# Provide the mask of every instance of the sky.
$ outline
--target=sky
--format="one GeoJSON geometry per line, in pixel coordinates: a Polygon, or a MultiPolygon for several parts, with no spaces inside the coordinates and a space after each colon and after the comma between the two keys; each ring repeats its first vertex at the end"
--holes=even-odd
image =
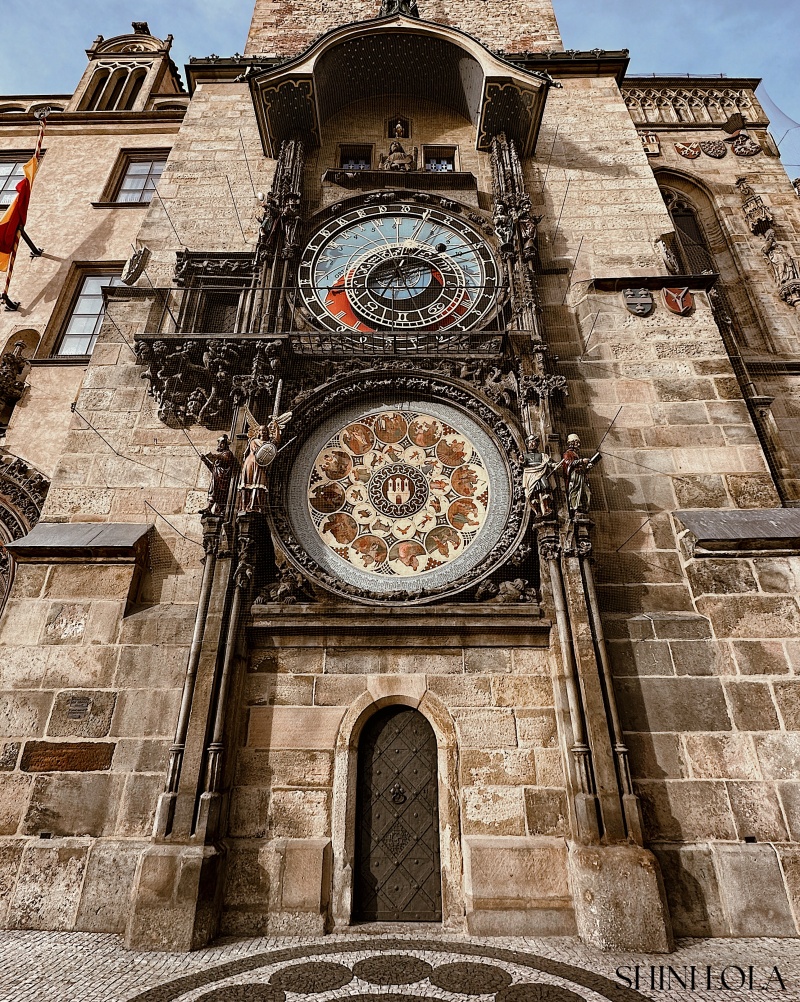
{"type": "MultiPolygon", "coordinates": [[[[553,0],[566,49],[629,48],[631,55],[629,74],[664,73],[719,74],[761,77],[768,96],[781,115],[770,105],[773,121],[772,131],[791,177],[800,175],[800,128],[791,128],[800,121],[800,4],[793,0],[670,0],[669,4],[640,0],[553,0]]],[[[109,37],[129,31],[131,20],[148,20],[152,32],[159,37],[174,34],[173,57],[181,70],[190,56],[229,55],[243,50],[252,11],[251,0],[72,0],[3,0],[2,24],[4,40],[13,39],[13,48],[4,44],[0,64],[0,94],[71,93],[86,66],[85,50],[99,33],[109,37]]],[[[425,0],[418,0],[423,17],[425,0]]]]}

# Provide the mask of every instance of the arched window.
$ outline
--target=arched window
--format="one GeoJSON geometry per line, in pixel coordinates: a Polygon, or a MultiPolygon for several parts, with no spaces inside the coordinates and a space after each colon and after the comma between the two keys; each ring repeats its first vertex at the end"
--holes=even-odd
{"type": "Polygon", "coordinates": [[[108,79],[110,72],[108,68],[101,67],[96,70],[86,91],[80,105],[80,110],[96,110],[99,99],[108,79]]]}
{"type": "Polygon", "coordinates": [[[106,110],[110,111],[116,109],[117,104],[128,76],[128,71],[124,68],[117,68],[112,72],[107,85],[97,105],[97,110],[106,110]]]}
{"type": "Polygon", "coordinates": [[[137,99],[140,93],[147,74],[147,70],[143,68],[137,68],[130,73],[126,84],[119,102],[119,110],[132,110],[137,99]]]}
{"type": "Polygon", "coordinates": [[[695,208],[690,201],[674,190],[663,187],[662,194],[675,227],[677,238],[677,245],[675,249],[685,274],[700,274],[710,271],[717,271],[714,260],[695,208]]]}

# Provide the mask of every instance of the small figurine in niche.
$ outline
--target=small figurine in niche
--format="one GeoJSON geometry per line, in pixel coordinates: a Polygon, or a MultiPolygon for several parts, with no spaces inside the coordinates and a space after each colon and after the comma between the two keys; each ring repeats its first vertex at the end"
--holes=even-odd
{"type": "Polygon", "coordinates": [[[563,455],[562,462],[566,486],[568,514],[573,517],[588,512],[591,499],[591,493],[588,481],[588,473],[602,458],[599,452],[589,459],[581,457],[580,453],[581,443],[578,435],[570,434],[567,438],[567,448],[563,455]]]}
{"type": "Polygon", "coordinates": [[[553,515],[552,493],[548,480],[557,466],[548,454],[538,451],[539,441],[538,436],[531,436],[526,439],[526,450],[523,456],[524,463],[523,482],[527,503],[537,518],[547,518],[553,515]]]}
{"type": "Polygon", "coordinates": [[[220,516],[224,515],[231,482],[238,464],[230,448],[228,436],[223,434],[218,440],[218,446],[216,451],[201,455],[201,459],[204,464],[211,472],[211,482],[208,489],[208,506],[199,513],[203,515],[220,516]]]}
{"type": "Polygon", "coordinates": [[[398,171],[411,171],[417,169],[418,148],[414,147],[412,153],[406,153],[402,145],[399,141],[395,140],[390,143],[388,154],[381,155],[379,166],[379,170],[398,171]]]}

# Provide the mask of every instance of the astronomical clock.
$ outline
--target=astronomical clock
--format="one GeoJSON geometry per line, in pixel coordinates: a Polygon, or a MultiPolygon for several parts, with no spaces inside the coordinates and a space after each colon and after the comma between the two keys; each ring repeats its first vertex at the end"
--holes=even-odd
{"type": "Polygon", "coordinates": [[[324,332],[338,359],[335,377],[312,391],[292,415],[293,446],[281,451],[272,477],[273,503],[269,513],[276,542],[304,576],[329,591],[368,602],[423,602],[461,592],[483,580],[518,547],[524,528],[524,502],[519,464],[522,443],[496,407],[458,375],[468,362],[457,348],[486,327],[500,344],[496,321],[501,283],[500,263],[484,231],[456,213],[398,196],[398,201],[351,205],[310,233],[297,263],[297,291],[311,329],[324,332]],[[353,363],[341,360],[349,351],[353,363]]]}

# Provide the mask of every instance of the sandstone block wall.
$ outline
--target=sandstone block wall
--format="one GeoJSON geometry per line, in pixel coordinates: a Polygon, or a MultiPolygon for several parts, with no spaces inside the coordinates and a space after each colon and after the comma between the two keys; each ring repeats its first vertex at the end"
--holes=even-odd
{"type": "MultiPolygon", "coordinates": [[[[454,9],[454,5],[442,0],[421,0],[419,7],[421,18],[461,29],[475,37],[489,48],[511,52],[559,50],[563,48],[554,11],[549,0],[530,0],[522,7],[507,0],[465,0],[454,9]]],[[[347,21],[369,20],[377,16],[380,9],[380,0],[359,0],[349,7],[346,19],[339,5],[311,0],[293,0],[292,4],[280,3],[275,0],[257,0],[245,51],[247,55],[267,55],[290,56],[299,54],[323,33],[342,26],[347,21]]]]}

